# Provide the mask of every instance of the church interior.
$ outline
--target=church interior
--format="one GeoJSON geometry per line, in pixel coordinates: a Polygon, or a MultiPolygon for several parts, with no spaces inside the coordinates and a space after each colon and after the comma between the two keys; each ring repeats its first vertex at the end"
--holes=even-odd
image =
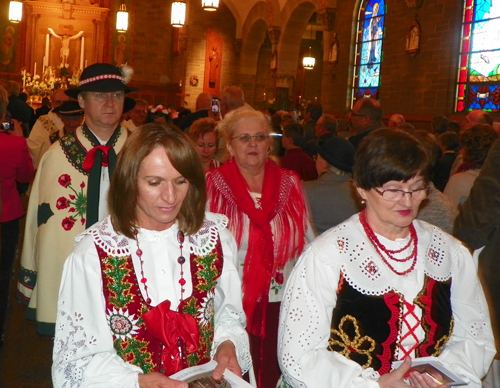
{"type": "MultiPolygon", "coordinates": [[[[375,96],[382,103],[385,118],[398,112],[416,127],[425,129],[434,115],[443,115],[458,121],[472,106],[472,75],[466,80],[462,74],[467,66],[467,43],[471,41],[466,31],[467,5],[472,0],[388,0],[384,1],[348,0],[189,0],[176,2],[128,0],[27,0],[21,3],[23,14],[19,23],[12,23],[4,16],[0,26],[3,36],[0,76],[25,84],[37,74],[41,80],[61,77],[65,87],[71,87],[85,66],[98,62],[129,65],[135,70],[131,86],[141,89],[133,97],[146,99],[149,103],[193,109],[197,95],[205,91],[216,97],[227,85],[239,85],[244,90],[246,102],[255,108],[294,109],[302,111],[308,102],[320,102],[325,110],[341,119],[359,97],[375,96]],[[377,21],[377,30],[369,37],[364,36],[367,22],[377,21]],[[127,26],[116,26],[120,10],[127,12],[127,26]],[[304,67],[303,57],[315,59],[313,68],[304,67]]],[[[498,89],[493,87],[496,76],[480,80],[489,90],[486,104],[479,107],[490,112],[498,111],[498,89]]],[[[498,69],[497,61],[486,58],[494,75],[498,69]]],[[[10,1],[3,1],[2,15],[8,14],[10,1]]],[[[492,8],[490,17],[498,16],[492,8]]],[[[38,103],[36,94],[31,102],[38,103]]]]}
{"type": "MultiPolygon", "coordinates": [[[[500,119],[500,2],[482,0],[139,0],[2,0],[0,4],[0,32],[2,39],[0,54],[0,78],[17,81],[28,95],[30,104],[35,108],[56,86],[70,88],[78,84],[78,77],[86,66],[100,62],[132,66],[134,73],[130,86],[140,90],[130,97],[144,99],[151,104],[187,108],[194,111],[196,98],[202,92],[218,97],[227,86],[236,85],[243,89],[246,102],[255,109],[296,110],[303,113],[309,102],[319,102],[325,111],[344,121],[352,106],[360,98],[372,97],[381,101],[385,123],[392,114],[399,113],[417,129],[430,129],[433,116],[444,116],[459,123],[472,109],[481,109],[491,113],[496,122],[500,119]],[[475,26],[473,8],[483,7],[481,16],[492,22],[475,26]],[[13,6],[23,11],[21,16],[10,16],[13,6]]],[[[50,387],[52,339],[37,336],[32,323],[25,321],[23,307],[11,301],[12,315],[6,330],[11,339],[0,351],[0,386],[50,387]]]]}

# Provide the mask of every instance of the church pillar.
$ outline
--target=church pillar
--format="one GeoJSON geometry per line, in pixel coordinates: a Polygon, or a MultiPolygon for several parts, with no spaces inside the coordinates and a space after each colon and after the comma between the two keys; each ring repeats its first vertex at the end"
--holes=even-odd
{"type": "Polygon", "coordinates": [[[339,48],[337,38],[334,29],[336,9],[326,7],[319,10],[318,13],[319,20],[323,28],[323,65],[322,76],[321,97],[321,101],[324,111],[330,111],[334,105],[334,93],[330,93],[334,86],[333,81],[335,78],[335,65],[337,61],[338,50],[339,48]]]}

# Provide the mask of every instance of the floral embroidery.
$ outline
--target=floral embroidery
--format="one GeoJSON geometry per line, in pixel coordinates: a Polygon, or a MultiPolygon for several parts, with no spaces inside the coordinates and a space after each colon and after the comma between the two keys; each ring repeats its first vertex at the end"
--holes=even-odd
{"type": "Polygon", "coordinates": [[[283,273],[281,272],[277,272],[274,278],[271,279],[271,291],[272,289],[275,293],[276,296],[283,287],[284,279],[283,273]]]}
{"type": "Polygon", "coordinates": [[[127,338],[131,338],[138,332],[139,328],[136,323],[140,320],[134,318],[134,314],[129,314],[127,310],[119,309],[118,310],[113,307],[113,309],[108,309],[107,317],[109,326],[115,336],[124,341],[127,338]]]}
{"type": "Polygon", "coordinates": [[[331,329],[332,336],[330,337],[329,342],[328,350],[332,351],[336,351],[345,356],[346,358],[351,359],[350,356],[353,353],[366,356],[367,362],[361,367],[366,368],[372,364],[372,354],[375,349],[376,342],[371,338],[367,336],[361,337],[359,327],[356,319],[350,315],[346,315],[342,319],[337,329],[331,329]],[[354,328],[354,338],[351,339],[347,331],[352,331],[354,328]]]}
{"type": "Polygon", "coordinates": [[[80,192],[77,192],[72,186],[72,181],[70,175],[66,174],[62,174],[58,180],[59,184],[65,188],[69,188],[74,194],[68,194],[69,198],[63,197],[58,198],[56,202],[56,209],[61,210],[68,209],[68,213],[76,213],[63,219],[62,224],[63,229],[67,231],[72,229],[78,218],[80,218],[80,222],[84,225],[86,221],[85,217],[87,205],[87,198],[83,190],[85,187],[85,182],[82,181],[80,185],[80,192]]]}

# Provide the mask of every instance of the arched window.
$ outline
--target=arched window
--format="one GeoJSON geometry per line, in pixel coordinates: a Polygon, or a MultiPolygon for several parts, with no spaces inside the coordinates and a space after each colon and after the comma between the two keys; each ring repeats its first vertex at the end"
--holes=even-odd
{"type": "Polygon", "coordinates": [[[456,108],[458,112],[480,109],[490,111],[500,111],[500,2],[489,0],[465,0],[463,20],[461,48],[459,63],[458,82],[456,104],[456,108]]]}
{"type": "Polygon", "coordinates": [[[363,0],[360,6],[358,22],[358,33],[356,45],[356,55],[354,75],[352,103],[363,97],[370,97],[378,99],[380,82],[380,68],[383,53],[382,46],[384,31],[385,14],[386,8],[384,0],[363,0]]]}

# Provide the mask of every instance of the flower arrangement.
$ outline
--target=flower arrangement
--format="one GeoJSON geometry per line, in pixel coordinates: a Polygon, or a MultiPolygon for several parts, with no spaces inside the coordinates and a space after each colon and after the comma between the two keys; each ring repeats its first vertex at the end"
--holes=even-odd
{"type": "Polygon", "coordinates": [[[34,76],[24,70],[22,72],[23,89],[31,96],[35,96],[46,97],[51,95],[53,91],[61,86],[61,79],[52,77],[47,79],[42,79],[39,75],[35,74],[34,76]]]}

